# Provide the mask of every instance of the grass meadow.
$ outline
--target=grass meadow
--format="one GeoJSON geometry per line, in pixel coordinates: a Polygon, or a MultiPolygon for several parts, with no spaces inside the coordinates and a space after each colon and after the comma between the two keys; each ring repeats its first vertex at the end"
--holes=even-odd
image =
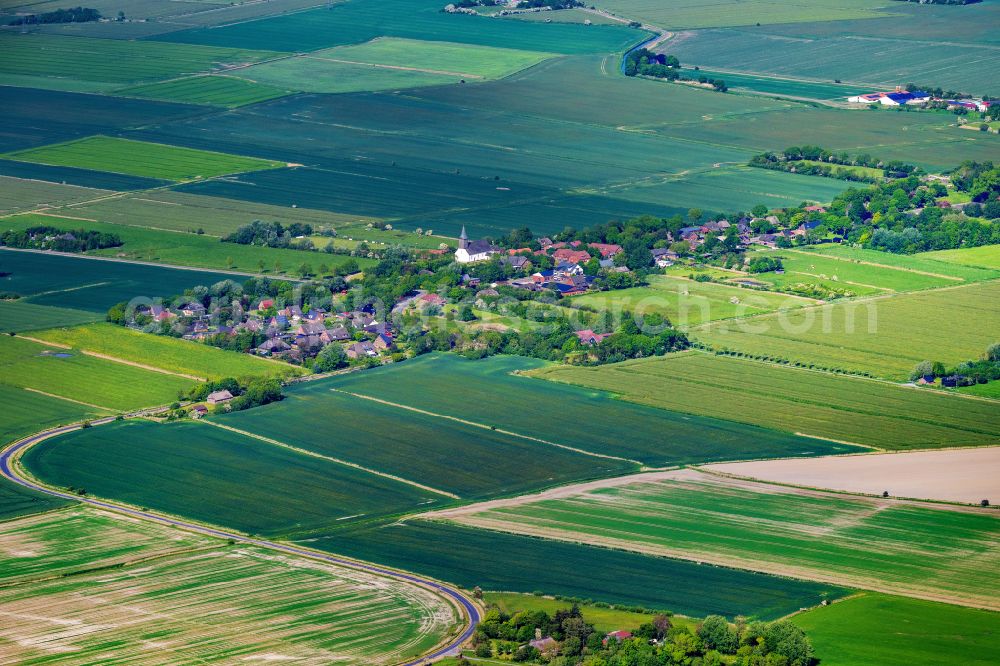
{"type": "Polygon", "coordinates": [[[635,403],[710,417],[725,418],[769,428],[846,441],[889,450],[988,445],[1000,438],[1000,413],[988,403],[896,386],[885,382],[814,372],[747,360],[696,353],[692,353],[591,368],[551,365],[530,372],[532,376],[609,392],[635,403]]]}
{"type": "Polygon", "coordinates": [[[234,49],[174,44],[164,42],[100,39],[43,34],[19,34],[5,31],[0,37],[0,84],[90,93],[108,91],[125,85],[176,77],[186,74],[204,73],[275,57],[276,53],[251,49],[234,49]]]}
{"type": "Polygon", "coordinates": [[[603,312],[628,312],[638,316],[657,314],[667,317],[675,326],[687,327],[718,320],[757,315],[778,310],[788,310],[812,304],[812,300],[794,296],[748,289],[735,286],[653,275],[648,278],[650,285],[606,292],[597,292],[574,297],[569,301],[576,307],[603,312]]]}
{"type": "Polygon", "coordinates": [[[188,389],[195,383],[191,380],[47,346],[18,337],[2,336],[0,340],[0,366],[3,370],[2,383],[12,387],[29,388],[72,401],[84,402],[101,410],[130,410],[173,402],[179,393],[188,389]]]}
{"type": "Polygon", "coordinates": [[[242,70],[238,73],[241,77],[273,87],[283,87],[306,92],[330,94],[392,90],[459,83],[460,78],[457,74],[416,71],[365,64],[346,63],[334,60],[332,56],[326,57],[309,55],[270,61],[242,70]]]}
{"type": "Polygon", "coordinates": [[[1000,329],[1000,310],[983,306],[1000,297],[1000,282],[994,281],[918,293],[900,294],[862,301],[848,301],[764,316],[740,323],[720,322],[699,328],[692,333],[695,339],[719,349],[726,349],[752,355],[764,355],[809,365],[866,372],[892,380],[907,380],[914,365],[924,360],[940,361],[948,365],[979,357],[989,344],[996,342],[996,331],[1000,329]],[[946,329],[948,338],[942,344],[941,335],[946,329]]]}
{"type": "Polygon", "coordinates": [[[855,447],[794,436],[790,434],[716,418],[694,416],[620,401],[603,391],[564,385],[511,374],[542,367],[541,361],[509,356],[470,361],[451,354],[428,354],[401,364],[324,380],[326,386],[456,418],[460,418],[598,454],[635,459],[647,465],[666,466],[710,461],[815,455],[858,451],[855,447]]]}
{"type": "MultiPolygon", "coordinates": [[[[643,624],[651,622],[656,614],[619,610],[609,607],[583,604],[579,606],[588,623],[593,624],[598,633],[607,633],[621,629],[633,631],[643,624]]],[[[486,602],[495,604],[503,611],[511,615],[521,612],[543,611],[552,616],[559,610],[566,610],[572,606],[571,602],[558,600],[552,597],[510,592],[488,592],[483,595],[486,602]]],[[[694,628],[694,622],[686,622],[684,617],[671,617],[674,626],[688,626],[694,628]]]]}
{"type": "Polygon", "coordinates": [[[108,414],[108,412],[69,401],[26,390],[22,387],[0,382],[0,394],[8,408],[0,418],[0,445],[7,443],[47,428],[108,414]]]}
{"type": "Polygon", "coordinates": [[[110,192],[103,190],[3,176],[0,176],[0,214],[6,214],[46,207],[59,206],[71,203],[89,200],[110,194],[110,192]]]}
{"type": "Polygon", "coordinates": [[[162,424],[146,421],[125,421],[75,432],[37,444],[24,455],[23,462],[30,472],[51,485],[83,487],[95,495],[246,532],[267,535],[318,535],[348,523],[441,504],[447,497],[322,458],[310,456],[199,422],[162,424]]]}
{"type": "Polygon", "coordinates": [[[634,463],[593,457],[533,440],[417,412],[332,391],[330,381],[314,381],[291,387],[286,400],[256,409],[214,417],[214,422],[269,438],[319,454],[344,460],[470,499],[516,494],[572,481],[628,473],[639,468],[634,463]],[[336,434],[333,438],[320,433],[331,426],[336,434]]]}
{"type": "Polygon", "coordinates": [[[1000,629],[1000,613],[889,595],[865,593],[791,617],[791,621],[806,631],[822,664],[830,666],[864,666],[875,663],[885,666],[910,666],[914,664],[935,664],[960,663],[972,666],[986,666],[1000,662],[1000,651],[996,639],[1000,629]]]}
{"type": "Polygon", "coordinates": [[[843,0],[835,5],[821,5],[791,3],[780,0],[725,0],[708,6],[698,0],[680,0],[666,6],[655,0],[603,0],[600,7],[623,17],[648,22],[663,28],[676,28],[687,29],[729,26],[748,26],[765,24],[828,21],[862,18],[874,18],[888,15],[888,11],[883,11],[884,5],[876,0],[843,0]]]}
{"type": "MultiPolygon", "coordinates": [[[[321,264],[333,269],[353,259],[345,255],[333,255],[315,252],[221,242],[218,237],[133,226],[124,226],[41,215],[25,215],[0,220],[0,228],[24,228],[41,224],[70,229],[80,228],[119,235],[124,245],[87,252],[89,256],[106,257],[205,269],[241,271],[247,273],[265,272],[299,277],[298,270],[304,264],[311,274],[319,274],[321,264]]],[[[371,266],[374,262],[366,258],[356,258],[359,267],[371,266]]],[[[242,280],[239,275],[233,279],[242,280]]]]}
{"type": "Polygon", "coordinates": [[[966,248],[954,250],[947,250],[925,253],[919,256],[929,259],[962,266],[983,267],[995,271],[1000,271],[1000,245],[989,245],[973,248],[966,248]]]}
{"type": "Polygon", "coordinates": [[[526,498],[524,502],[481,508],[467,507],[446,517],[463,525],[694,560],[867,589],[998,610],[999,583],[991,571],[1000,555],[1000,518],[993,511],[977,509],[958,510],[845,495],[803,491],[724,478],[693,471],[678,471],[658,480],[589,489],[551,499],[526,498]]]}
{"type": "Polygon", "coordinates": [[[179,181],[192,180],[242,172],[283,167],[285,163],[254,158],[105,136],[95,136],[66,143],[8,153],[4,157],[20,161],[97,170],[151,178],[179,181]]]}
{"type": "Polygon", "coordinates": [[[241,276],[223,273],[175,268],[44,253],[0,250],[0,267],[9,274],[1,283],[4,290],[20,294],[26,303],[88,311],[103,316],[112,305],[135,298],[168,298],[182,294],[185,290],[198,285],[208,286],[227,279],[243,280],[241,276]]]}
{"type": "Polygon", "coordinates": [[[808,246],[800,249],[806,252],[850,262],[890,267],[905,271],[972,282],[1000,278],[1000,246],[987,246],[935,252],[920,253],[912,255],[901,255],[873,250],[852,247],[842,244],[808,246]],[[995,261],[990,260],[995,253],[995,261]]]}
{"type": "Polygon", "coordinates": [[[359,559],[420,573],[456,583],[468,589],[478,585],[484,589],[571,596],[582,599],[668,610],[695,618],[718,613],[730,617],[741,615],[771,620],[846,594],[846,590],[837,586],[783,578],[688,561],[484,530],[425,520],[412,520],[345,532],[332,539],[317,541],[311,545],[359,559]]]}
{"type": "Polygon", "coordinates": [[[170,337],[146,334],[108,323],[98,323],[89,325],[32,332],[32,337],[57,344],[70,346],[74,349],[94,352],[172,372],[213,379],[228,377],[278,376],[301,373],[301,369],[287,364],[273,362],[245,354],[227,351],[199,343],[170,337]]]}
{"type": "Polygon", "coordinates": [[[252,659],[284,659],[307,663],[331,660],[350,665],[397,663],[423,654],[455,630],[459,622],[453,607],[431,590],[342,567],[291,557],[260,548],[226,545],[221,541],[84,508],[76,508],[0,524],[0,552],[7,551],[0,600],[9,615],[2,629],[6,655],[23,665],[51,662],[53,651],[79,664],[124,660],[131,663],[159,663],[166,653],[172,662],[198,663],[252,659]],[[87,631],[52,632],[52,625],[83,625],[87,631]]]}
{"type": "Polygon", "coordinates": [[[58,307],[37,305],[19,300],[0,301],[0,333],[22,332],[59,326],[69,326],[94,322],[103,319],[101,315],[95,312],[58,307]]]}
{"type": "Polygon", "coordinates": [[[162,100],[193,104],[218,106],[232,108],[256,103],[290,94],[290,90],[246,80],[232,75],[204,75],[159,82],[115,90],[114,95],[162,100]]]}

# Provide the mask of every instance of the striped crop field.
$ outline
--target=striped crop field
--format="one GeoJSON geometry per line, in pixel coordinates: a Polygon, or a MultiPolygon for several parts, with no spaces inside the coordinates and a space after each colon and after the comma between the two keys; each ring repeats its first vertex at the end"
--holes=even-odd
{"type": "Polygon", "coordinates": [[[303,664],[390,665],[425,653],[460,626],[455,608],[430,590],[351,569],[284,555],[263,548],[236,546],[217,540],[85,508],[72,508],[0,524],[0,551],[5,563],[0,575],[0,602],[5,612],[0,626],[0,650],[8,660],[24,665],[50,663],[56,658],[60,664],[125,663],[162,664],[252,661],[290,661],[303,664]]]}
{"type": "Polygon", "coordinates": [[[8,159],[27,162],[97,170],[143,177],[180,181],[186,181],[244,172],[283,167],[286,163],[203,150],[104,136],[94,136],[74,141],[13,152],[2,156],[8,159]]]}
{"type": "Polygon", "coordinates": [[[948,366],[980,356],[987,346],[995,342],[1000,328],[1000,308],[986,306],[1000,298],[1000,280],[913,293],[895,294],[881,298],[833,303],[817,307],[765,315],[741,322],[717,322],[695,329],[694,338],[715,348],[732,350],[753,356],[762,355],[819,367],[870,373],[887,379],[906,380],[915,365],[924,360],[939,361],[948,366]]]}
{"type": "Polygon", "coordinates": [[[452,509],[425,516],[469,526],[710,563],[926,599],[1000,610],[1000,581],[993,573],[1000,562],[1000,516],[990,509],[957,509],[891,500],[809,491],[720,477],[693,470],[678,470],[594,483],[535,496],[452,509]]]}
{"type": "Polygon", "coordinates": [[[546,366],[530,372],[531,376],[611,392],[630,402],[699,415],[723,418],[764,427],[851,442],[882,449],[895,450],[963,446],[980,446],[996,443],[1000,437],[1000,410],[990,403],[859,378],[822,373],[747,360],[693,352],[593,368],[558,365],[546,366]]]}
{"type": "Polygon", "coordinates": [[[136,86],[117,90],[113,94],[120,96],[135,97],[232,108],[276,98],[289,94],[288,90],[238,78],[234,76],[213,75],[191,77],[136,86]]]}

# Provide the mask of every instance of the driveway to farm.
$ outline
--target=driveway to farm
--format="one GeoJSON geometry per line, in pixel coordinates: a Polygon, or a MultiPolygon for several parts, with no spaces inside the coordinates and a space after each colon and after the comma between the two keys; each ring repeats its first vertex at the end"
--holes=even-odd
{"type": "MultiPolygon", "coordinates": [[[[418,659],[408,662],[403,666],[415,666],[428,663],[436,659],[459,652],[460,648],[472,635],[480,621],[480,615],[478,607],[458,590],[429,579],[303,548],[244,536],[238,533],[219,530],[180,519],[156,514],[101,500],[78,496],[46,487],[20,475],[15,463],[18,457],[32,446],[46,439],[80,429],[80,423],[43,431],[13,443],[0,452],[0,475],[17,484],[46,494],[91,505],[162,525],[176,527],[207,536],[221,538],[347,567],[430,588],[447,597],[460,607],[468,620],[468,625],[462,633],[435,651],[418,659]]],[[[115,417],[108,417],[89,422],[94,426],[102,425],[113,421],[115,417]]]]}

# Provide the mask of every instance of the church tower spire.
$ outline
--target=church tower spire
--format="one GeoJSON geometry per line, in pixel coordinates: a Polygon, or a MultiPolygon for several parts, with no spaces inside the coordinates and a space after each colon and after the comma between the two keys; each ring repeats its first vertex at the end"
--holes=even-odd
{"type": "Polygon", "coordinates": [[[465,227],[463,224],[462,228],[461,233],[459,237],[459,249],[468,249],[468,238],[465,227]]]}

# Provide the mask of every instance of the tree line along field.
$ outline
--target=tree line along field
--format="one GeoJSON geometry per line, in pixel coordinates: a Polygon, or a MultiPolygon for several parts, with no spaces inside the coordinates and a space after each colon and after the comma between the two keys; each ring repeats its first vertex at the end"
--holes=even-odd
{"type": "Polygon", "coordinates": [[[35,390],[71,401],[81,402],[98,411],[126,411],[173,402],[180,393],[192,387],[194,382],[189,379],[153,371],[39,343],[19,337],[1,336],[0,341],[0,366],[3,370],[1,383],[8,386],[35,390]]]}
{"type": "Polygon", "coordinates": [[[234,49],[144,41],[119,40],[39,34],[17,34],[5,31],[0,37],[0,84],[90,93],[104,92],[129,85],[176,77],[186,74],[205,73],[228,67],[256,62],[281,55],[273,52],[250,49],[234,49]]]}
{"type": "Polygon", "coordinates": [[[544,366],[541,361],[508,356],[471,361],[449,354],[428,354],[402,364],[310,382],[309,393],[321,386],[423,410],[446,417],[467,420],[596,454],[637,460],[648,466],[682,465],[710,461],[833,454],[860,451],[858,447],[796,436],[774,430],[737,423],[733,420],[698,416],[619,401],[609,393],[514,375],[544,366]]]}
{"type": "Polygon", "coordinates": [[[70,142],[8,153],[4,157],[14,160],[61,166],[90,169],[165,180],[184,181],[249,171],[285,167],[283,162],[220,153],[105,136],[95,136],[70,142]]]}
{"type": "MultiPolygon", "coordinates": [[[[355,258],[345,255],[336,255],[291,249],[224,243],[217,237],[201,234],[127,226],[77,219],[65,219],[53,216],[30,214],[0,220],[0,229],[21,230],[33,226],[44,225],[68,229],[83,229],[116,235],[123,241],[123,245],[88,251],[86,255],[207,269],[239,271],[245,273],[264,273],[302,277],[297,273],[304,264],[310,274],[319,275],[321,265],[327,266],[328,272],[352,260],[363,268],[373,265],[375,261],[363,257],[355,258]]],[[[178,221],[189,224],[198,221],[186,218],[178,221]]],[[[231,276],[232,279],[241,280],[241,276],[231,276]]],[[[78,211],[64,211],[71,214],[78,211]]]]}
{"type": "Polygon", "coordinates": [[[863,593],[839,601],[831,606],[817,608],[791,617],[791,621],[806,631],[823,663],[832,666],[859,666],[876,663],[886,666],[907,666],[917,663],[960,663],[981,666],[987,666],[1000,660],[1000,651],[995,638],[1000,629],[1000,613],[902,597],[871,593],[863,593]]]}
{"type": "Polygon", "coordinates": [[[807,491],[720,477],[691,470],[664,473],[646,483],[639,477],[571,494],[563,489],[554,499],[526,498],[465,507],[430,515],[439,520],[456,521],[462,525],[713,563],[848,586],[997,610],[997,583],[991,571],[1000,555],[1000,518],[987,509],[962,509],[807,491]]]}
{"type": "Polygon", "coordinates": [[[156,664],[284,658],[302,663],[391,664],[423,654],[455,630],[459,621],[452,605],[428,589],[347,568],[281,555],[263,548],[235,546],[213,539],[86,508],[77,507],[0,524],[0,552],[6,552],[0,600],[9,616],[0,629],[0,642],[5,654],[22,664],[50,663],[53,658],[70,665],[120,660],[156,664]],[[53,632],[52,626],[73,625],[73,631],[53,632]]]}
{"type": "Polygon", "coordinates": [[[651,314],[659,314],[667,318],[674,326],[687,327],[723,319],[756,315],[779,310],[787,310],[814,304],[814,300],[790,295],[746,289],[737,286],[683,279],[668,276],[650,275],[648,279],[650,285],[612,291],[585,294],[571,298],[571,305],[601,312],[627,312],[641,318],[651,314]]]}
{"type": "Polygon", "coordinates": [[[924,360],[940,361],[946,365],[979,358],[987,346],[995,342],[996,331],[1000,329],[1000,310],[984,306],[1000,296],[1000,282],[993,281],[916,293],[894,295],[864,300],[840,302],[775,314],[768,314],[740,322],[712,323],[693,331],[694,338],[717,349],[731,350],[752,355],[764,355],[810,365],[871,373],[891,380],[907,380],[914,365],[924,360]],[[947,321],[948,343],[941,344],[940,336],[947,321]],[[933,321],[928,320],[928,313],[934,313],[933,321]]]}
{"type": "Polygon", "coordinates": [[[802,370],[748,360],[697,353],[683,355],[633,361],[596,368],[550,365],[530,371],[531,376],[609,392],[631,402],[705,416],[722,418],[816,437],[847,441],[887,450],[990,445],[1000,437],[1000,414],[993,404],[899,386],[890,383],[802,370]]]}
{"type": "Polygon", "coordinates": [[[620,51],[648,36],[646,32],[616,25],[593,25],[509,21],[443,13],[438,6],[414,0],[389,0],[385,2],[366,1],[338,4],[261,20],[241,22],[216,28],[197,28],[151,37],[155,41],[255,49],[262,45],[275,50],[293,52],[311,51],[341,45],[362,43],[380,36],[397,37],[559,53],[606,53],[620,51]]]}
{"type": "Polygon", "coordinates": [[[55,328],[32,332],[32,338],[88,352],[92,352],[166,371],[214,380],[229,377],[284,376],[302,373],[301,369],[287,364],[229,351],[190,341],[164,336],[147,334],[107,323],[97,323],[91,325],[55,328]]]}
{"type": "Polygon", "coordinates": [[[744,90],[756,93],[796,99],[804,99],[825,101],[842,100],[847,97],[868,92],[870,87],[858,85],[850,85],[796,78],[754,75],[727,71],[713,71],[703,68],[699,68],[697,75],[715,79],[723,79],[731,90],[744,90]]]}
{"type": "Polygon", "coordinates": [[[667,610],[694,617],[717,613],[732,617],[740,614],[767,620],[777,619],[799,609],[844,596],[848,591],[835,585],[807,582],[681,560],[472,528],[440,522],[411,519],[386,525],[342,532],[335,539],[316,542],[315,547],[453,582],[464,587],[529,593],[537,591],[611,603],[620,603],[667,610]]]}
{"type": "Polygon", "coordinates": [[[138,298],[154,299],[182,294],[186,289],[199,285],[208,286],[224,280],[235,279],[240,280],[242,276],[224,273],[155,266],[126,262],[24,251],[0,250],[0,270],[9,274],[2,281],[3,289],[21,295],[19,301],[37,305],[68,308],[96,313],[102,318],[109,308],[117,303],[138,298]]]}

